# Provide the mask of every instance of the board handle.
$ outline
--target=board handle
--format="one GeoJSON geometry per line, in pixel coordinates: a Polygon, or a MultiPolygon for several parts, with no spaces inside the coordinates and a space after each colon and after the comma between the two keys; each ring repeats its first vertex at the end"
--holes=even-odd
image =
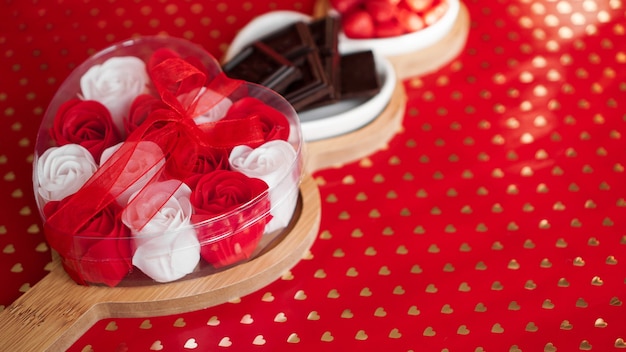
{"type": "Polygon", "coordinates": [[[104,315],[98,302],[98,295],[91,294],[91,287],[81,286],[74,283],[64,271],[59,260],[54,260],[51,272],[4,310],[0,316],[0,330],[2,334],[2,346],[7,351],[59,351],[64,350],[83,334],[98,320],[104,315]]]}

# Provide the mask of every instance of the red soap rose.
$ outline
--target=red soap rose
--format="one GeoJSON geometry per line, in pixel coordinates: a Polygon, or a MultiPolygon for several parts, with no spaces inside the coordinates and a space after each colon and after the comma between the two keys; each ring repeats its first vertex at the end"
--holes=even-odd
{"type": "Polygon", "coordinates": [[[128,117],[124,119],[124,127],[127,135],[131,133],[146,120],[149,114],[153,111],[160,109],[168,109],[167,105],[163,103],[161,99],[148,94],[143,94],[138,96],[137,96],[131,105],[128,117]]]}
{"type": "Polygon", "coordinates": [[[196,174],[206,174],[213,171],[218,170],[227,170],[229,167],[228,158],[228,154],[225,150],[221,149],[214,149],[209,147],[199,150],[195,157],[194,164],[192,171],[196,174]]]}
{"type": "MultiPolygon", "coordinates": [[[[129,229],[121,223],[120,216],[122,209],[116,202],[110,202],[108,206],[91,219],[75,233],[63,228],[51,228],[48,221],[44,224],[46,238],[51,247],[60,254],[65,269],[75,282],[82,284],[104,284],[111,287],[116,286],[131,270],[132,266],[131,259],[132,255],[130,238],[131,234],[129,229]]],[[[44,208],[45,215],[49,218],[72,197],[70,196],[61,201],[49,202],[44,208]]]]}
{"type": "Polygon", "coordinates": [[[227,120],[248,118],[252,116],[258,116],[260,119],[263,136],[264,141],[247,146],[255,148],[271,140],[287,140],[289,137],[290,129],[289,122],[284,114],[260,100],[252,97],[245,97],[233,103],[226,115],[225,119],[227,120]]]}
{"type": "Polygon", "coordinates": [[[221,149],[202,146],[192,143],[182,143],[177,146],[176,155],[168,159],[166,165],[166,172],[168,176],[185,181],[189,185],[188,179],[192,178],[196,178],[216,170],[229,170],[228,155],[226,149],[221,149]]]}
{"type": "Polygon", "coordinates": [[[95,160],[99,160],[101,154],[103,150],[121,141],[121,138],[115,126],[109,111],[104,105],[97,101],[87,100],[71,99],[61,105],[56,113],[50,133],[55,142],[60,146],[67,144],[78,144],[86,148],[91,153],[95,160]]]}
{"type": "Polygon", "coordinates": [[[270,203],[266,192],[262,199],[256,199],[268,189],[268,185],[260,179],[252,178],[236,171],[218,170],[196,179],[192,188],[191,201],[196,213],[190,219],[199,226],[197,230],[198,238],[201,244],[201,255],[209,263],[216,267],[223,267],[250,258],[257,246],[267,223],[271,218],[270,211],[270,203]],[[226,213],[242,207],[231,215],[226,213]]]}

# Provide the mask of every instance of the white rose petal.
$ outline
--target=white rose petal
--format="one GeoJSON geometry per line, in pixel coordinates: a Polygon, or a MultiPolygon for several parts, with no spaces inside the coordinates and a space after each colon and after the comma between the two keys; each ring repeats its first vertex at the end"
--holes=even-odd
{"type": "Polygon", "coordinates": [[[132,263],[144,273],[153,279],[158,282],[170,282],[181,278],[194,271],[200,260],[200,245],[195,230],[189,229],[167,233],[150,239],[137,247],[132,259],[132,263]]]}
{"type": "Polygon", "coordinates": [[[191,224],[192,206],[190,201],[191,189],[185,184],[177,180],[169,180],[150,184],[140,191],[132,195],[127,206],[122,214],[122,222],[131,229],[133,236],[133,243],[136,248],[132,261],[134,265],[151,278],[158,282],[167,282],[176,280],[194,271],[200,259],[200,245],[195,231],[191,224]]]}
{"type": "Polygon", "coordinates": [[[135,244],[140,245],[142,241],[146,241],[151,237],[158,236],[166,232],[175,231],[181,228],[190,226],[193,209],[190,201],[191,189],[185,184],[177,180],[169,180],[165,181],[157,182],[148,185],[142,190],[132,195],[122,215],[122,222],[132,231],[135,236],[135,244]]]}
{"type": "MultiPolygon", "coordinates": [[[[124,173],[111,190],[112,194],[119,194],[116,199],[119,205],[125,206],[131,195],[139,190],[147,184],[162,168],[165,162],[165,158],[161,149],[156,143],[149,141],[139,141],[128,163],[125,168],[124,173]],[[134,180],[133,184],[129,184],[129,180],[134,180]]],[[[121,147],[124,141],[104,150],[101,156],[100,164],[101,168],[115,152],[121,147]]]]}
{"type": "Polygon", "coordinates": [[[97,165],[89,151],[85,148],[76,144],[68,144],[58,147],[52,147],[48,149],[41,155],[37,158],[37,173],[38,193],[45,202],[62,200],[62,199],[77,192],[94,173],[97,169],[97,165]]]}
{"type": "Polygon", "coordinates": [[[269,196],[271,204],[271,211],[272,219],[267,225],[264,232],[268,233],[286,227],[291,219],[296,205],[298,194],[297,189],[299,177],[296,170],[291,169],[297,157],[295,150],[288,142],[281,140],[272,140],[254,149],[247,146],[238,146],[233,149],[229,157],[231,168],[244,174],[249,177],[259,178],[267,183],[270,188],[269,196]]]}
{"type": "Polygon", "coordinates": [[[159,233],[191,225],[190,224],[190,218],[192,211],[192,206],[188,196],[185,198],[181,198],[175,194],[150,220],[141,230],[142,233],[159,233]]]}
{"type": "Polygon", "coordinates": [[[147,91],[147,84],[149,81],[145,63],[139,58],[132,56],[125,56],[123,57],[114,57],[107,60],[102,64],[93,66],[80,78],[80,85],[83,99],[98,101],[108,108],[115,124],[120,132],[124,132],[123,120],[128,114],[133,100],[139,95],[147,91]]]}
{"type": "Polygon", "coordinates": [[[201,115],[194,117],[195,124],[200,124],[218,121],[222,119],[226,114],[230,108],[233,104],[232,100],[211,89],[207,89],[203,88],[203,89],[199,95],[199,105],[206,104],[204,103],[214,105],[209,111],[201,115]]]}

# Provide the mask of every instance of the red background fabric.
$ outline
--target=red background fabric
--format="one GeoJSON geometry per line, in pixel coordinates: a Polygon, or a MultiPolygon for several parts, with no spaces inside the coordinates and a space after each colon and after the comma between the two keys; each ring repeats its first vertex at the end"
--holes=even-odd
{"type": "MultiPolygon", "coordinates": [[[[472,21],[468,41],[459,57],[432,74],[404,80],[408,100],[402,129],[385,149],[359,161],[314,173],[322,198],[321,230],[309,254],[283,277],[254,293],[212,308],[172,316],[101,320],[73,345],[71,351],[228,350],[338,350],[345,349],[407,351],[609,351],[626,349],[626,186],[624,170],[626,163],[626,46],[625,7],[621,1],[538,2],[525,0],[488,2],[466,1],[472,21]]],[[[0,195],[3,206],[0,215],[0,309],[4,309],[45,275],[50,258],[32,193],[31,164],[38,125],[52,96],[72,68],[97,51],[117,41],[139,35],[162,34],[185,38],[202,45],[219,59],[238,30],[256,15],[272,10],[293,9],[312,14],[313,1],[236,2],[124,1],[3,1],[0,13],[0,130],[0,195]]]]}

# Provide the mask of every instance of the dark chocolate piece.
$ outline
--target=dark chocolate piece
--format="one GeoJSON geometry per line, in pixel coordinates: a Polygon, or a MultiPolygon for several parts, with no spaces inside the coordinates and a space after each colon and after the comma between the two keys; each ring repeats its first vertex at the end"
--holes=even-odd
{"type": "Polygon", "coordinates": [[[308,110],[332,104],[343,100],[354,99],[368,99],[378,93],[381,87],[380,79],[377,72],[375,60],[372,52],[368,50],[344,55],[339,57],[340,59],[339,71],[341,84],[335,97],[327,97],[306,106],[302,111],[308,110]]]}
{"type": "Polygon", "coordinates": [[[314,50],[315,50],[315,43],[307,26],[304,22],[296,22],[259,40],[261,42],[272,48],[275,51],[289,60],[296,61],[304,55],[314,50]]]}
{"type": "Polygon", "coordinates": [[[377,73],[374,55],[371,50],[357,52],[343,55],[340,60],[341,84],[341,99],[348,99],[358,97],[370,97],[376,95],[380,90],[381,86],[380,79],[377,73]]]}
{"type": "Polygon", "coordinates": [[[262,85],[281,93],[291,84],[301,78],[301,72],[288,60],[263,43],[255,42],[254,44],[245,48],[228,62],[224,64],[222,68],[225,74],[232,78],[244,80],[262,85]]]}
{"type": "Polygon", "coordinates": [[[324,69],[325,74],[328,78],[332,87],[331,95],[328,98],[335,101],[341,99],[341,80],[342,80],[340,72],[340,55],[341,54],[337,53],[331,56],[325,56],[322,58],[322,62],[324,69]]]}
{"type": "Polygon", "coordinates": [[[304,58],[298,66],[302,74],[301,78],[289,86],[286,90],[284,96],[292,105],[296,111],[300,111],[307,106],[325,97],[329,97],[333,90],[325,73],[321,62],[317,52],[309,52],[304,58]]]}
{"type": "Polygon", "coordinates": [[[328,105],[339,102],[341,99],[341,78],[339,64],[339,53],[335,56],[325,56],[321,57],[322,67],[323,65],[324,75],[329,82],[330,89],[328,89],[328,94],[321,96],[313,102],[312,99],[309,103],[302,107],[297,111],[303,111],[313,109],[319,107],[328,105]]]}
{"type": "Polygon", "coordinates": [[[309,23],[309,29],[316,45],[325,74],[333,88],[330,94],[327,98],[328,103],[338,101],[340,98],[341,89],[340,62],[340,55],[338,49],[338,34],[340,26],[339,20],[335,17],[331,16],[326,16],[309,23]]]}
{"type": "Polygon", "coordinates": [[[331,16],[326,16],[309,23],[309,29],[314,42],[317,47],[320,54],[324,56],[338,54],[338,36],[340,25],[338,18],[331,16]]]}
{"type": "Polygon", "coordinates": [[[299,111],[308,105],[324,98],[332,96],[334,89],[327,74],[317,47],[314,41],[308,24],[301,22],[297,22],[279,31],[279,32],[262,39],[262,42],[270,46],[278,53],[283,55],[295,64],[300,71],[302,75],[300,79],[292,83],[283,93],[284,97],[290,102],[296,111],[299,111]]]}
{"type": "Polygon", "coordinates": [[[223,67],[224,72],[230,77],[246,80],[266,86],[283,95],[292,105],[296,111],[300,111],[336,102],[344,98],[342,92],[347,92],[347,98],[365,93],[356,90],[371,90],[373,81],[362,81],[368,78],[378,79],[372,60],[362,63],[358,58],[353,62],[342,63],[338,48],[339,19],[328,16],[309,23],[296,22],[262,38],[246,48],[223,67]],[[357,73],[354,89],[348,83],[342,84],[343,79],[355,80],[352,76],[343,74],[342,64],[352,71],[360,68],[365,71],[357,73]]]}

